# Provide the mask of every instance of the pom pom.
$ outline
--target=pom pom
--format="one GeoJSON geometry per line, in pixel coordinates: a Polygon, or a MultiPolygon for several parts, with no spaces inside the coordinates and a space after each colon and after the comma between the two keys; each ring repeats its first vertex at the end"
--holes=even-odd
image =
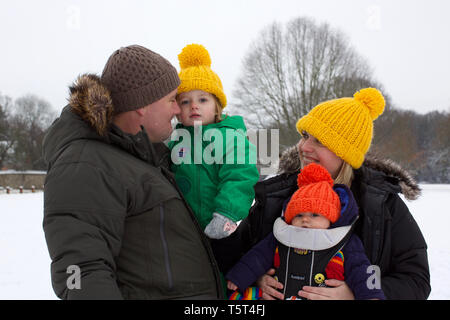
{"type": "Polygon", "coordinates": [[[299,188],[309,184],[321,182],[325,182],[329,183],[332,188],[334,182],[329,173],[325,168],[320,165],[315,163],[311,163],[303,168],[299,174],[297,181],[299,188]]]}
{"type": "Polygon", "coordinates": [[[371,116],[372,120],[374,120],[383,113],[385,105],[385,100],[381,92],[374,88],[365,88],[354,94],[354,99],[360,102],[365,105],[368,109],[371,116]]]}
{"type": "Polygon", "coordinates": [[[179,62],[182,69],[195,66],[200,66],[202,65],[210,67],[211,65],[211,59],[209,53],[204,46],[197,44],[191,44],[184,47],[181,52],[178,56],[179,62]]]}

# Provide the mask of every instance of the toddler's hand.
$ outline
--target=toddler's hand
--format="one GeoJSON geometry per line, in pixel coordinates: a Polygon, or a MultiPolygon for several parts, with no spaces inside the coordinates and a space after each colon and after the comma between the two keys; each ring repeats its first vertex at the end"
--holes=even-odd
{"type": "Polygon", "coordinates": [[[228,280],[227,283],[227,287],[229,290],[233,290],[234,291],[238,289],[238,287],[232,282],[228,280]]]}
{"type": "Polygon", "coordinates": [[[222,215],[217,213],[213,213],[213,218],[210,222],[206,227],[204,231],[206,235],[210,238],[215,239],[221,239],[227,237],[236,230],[237,224],[228,218],[222,215]]]}

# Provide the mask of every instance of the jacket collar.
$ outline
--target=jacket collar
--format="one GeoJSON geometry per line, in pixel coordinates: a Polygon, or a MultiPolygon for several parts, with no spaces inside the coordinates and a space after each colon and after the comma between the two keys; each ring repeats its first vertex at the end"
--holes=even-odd
{"type": "Polygon", "coordinates": [[[134,135],[123,132],[120,128],[113,124],[111,124],[108,134],[108,137],[111,144],[117,146],[138,158],[154,166],[159,166],[162,164],[162,160],[166,154],[164,151],[163,154],[157,152],[156,149],[162,151],[160,144],[152,144],[149,139],[145,130],[142,126],[140,131],[135,135],[134,135]]]}

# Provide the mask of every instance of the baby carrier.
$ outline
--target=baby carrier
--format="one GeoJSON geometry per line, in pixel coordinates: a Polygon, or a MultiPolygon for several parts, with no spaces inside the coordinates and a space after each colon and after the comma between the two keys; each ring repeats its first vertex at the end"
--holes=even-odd
{"type": "Polygon", "coordinates": [[[343,277],[343,263],[344,258],[341,251],[350,237],[357,218],[357,215],[350,225],[329,229],[315,229],[301,228],[289,225],[281,218],[276,219],[273,229],[274,235],[277,241],[277,247],[274,259],[274,265],[276,269],[275,275],[278,281],[284,284],[281,291],[284,295],[286,299],[300,299],[297,296],[298,291],[304,286],[326,286],[325,282],[327,275],[326,269],[332,259],[341,266],[343,277]]]}

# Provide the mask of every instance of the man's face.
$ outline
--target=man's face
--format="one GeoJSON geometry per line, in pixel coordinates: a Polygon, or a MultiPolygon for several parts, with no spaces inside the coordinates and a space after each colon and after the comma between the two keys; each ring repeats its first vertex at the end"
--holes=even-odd
{"type": "Polygon", "coordinates": [[[152,142],[161,142],[169,138],[173,130],[171,122],[174,116],[180,113],[180,109],[177,103],[176,98],[177,88],[159,100],[143,108],[144,112],[143,116],[142,123],[149,137],[152,142]]]}

